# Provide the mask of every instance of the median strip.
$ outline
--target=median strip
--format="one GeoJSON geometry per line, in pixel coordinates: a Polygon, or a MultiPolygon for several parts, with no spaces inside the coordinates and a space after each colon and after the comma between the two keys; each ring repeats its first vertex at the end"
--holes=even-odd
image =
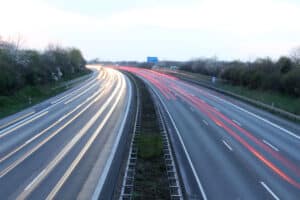
{"type": "Polygon", "coordinates": [[[182,196],[178,181],[177,173],[174,164],[172,155],[165,128],[158,108],[154,102],[150,92],[143,82],[139,78],[134,78],[134,82],[136,83],[139,95],[140,103],[139,113],[137,113],[135,130],[133,137],[131,151],[128,159],[126,171],[124,177],[122,189],[120,196],[120,199],[182,199],[182,196]]]}

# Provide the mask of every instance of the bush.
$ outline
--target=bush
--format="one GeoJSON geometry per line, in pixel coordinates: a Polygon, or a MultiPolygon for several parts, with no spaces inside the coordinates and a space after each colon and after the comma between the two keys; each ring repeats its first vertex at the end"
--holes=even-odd
{"type": "Polygon", "coordinates": [[[194,72],[212,76],[216,76],[221,78],[234,85],[242,86],[246,87],[250,89],[257,89],[268,90],[277,92],[284,93],[295,96],[299,96],[300,73],[299,71],[300,67],[297,59],[300,54],[296,57],[294,53],[294,57],[292,59],[284,56],[279,58],[277,62],[272,61],[270,58],[262,58],[258,59],[253,62],[244,62],[238,61],[224,62],[218,61],[215,59],[200,59],[183,63],[180,65],[181,69],[194,72]]]}
{"type": "Polygon", "coordinates": [[[292,69],[293,65],[292,60],[290,58],[286,57],[282,57],[278,60],[277,64],[279,68],[281,73],[284,74],[288,72],[292,69]]]}
{"type": "Polygon", "coordinates": [[[285,74],[282,81],[284,90],[287,94],[295,96],[300,97],[300,68],[298,67],[285,74]]]}
{"type": "Polygon", "coordinates": [[[63,48],[56,46],[49,46],[44,52],[40,52],[32,50],[19,50],[14,44],[0,40],[0,95],[8,95],[28,85],[48,84],[56,81],[60,79],[68,79],[77,73],[78,73],[88,70],[84,67],[86,63],[79,49],[73,48],[63,48]]]}

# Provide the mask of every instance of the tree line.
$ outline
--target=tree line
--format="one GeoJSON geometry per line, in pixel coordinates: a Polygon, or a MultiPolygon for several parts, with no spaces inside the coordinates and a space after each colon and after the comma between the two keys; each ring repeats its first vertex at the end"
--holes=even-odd
{"type": "Polygon", "coordinates": [[[179,62],[165,61],[160,63],[160,66],[165,66],[176,65],[180,69],[192,72],[199,73],[210,76],[215,76],[233,85],[242,86],[252,89],[257,89],[275,91],[297,97],[300,97],[300,48],[294,50],[291,56],[283,56],[275,61],[269,58],[260,58],[252,62],[234,61],[220,61],[215,58],[203,59],[198,59],[185,62],[179,62]]]}
{"type": "Polygon", "coordinates": [[[88,71],[85,67],[86,62],[80,50],[75,48],[63,48],[58,46],[50,45],[43,52],[29,49],[20,49],[18,44],[0,39],[0,95],[7,95],[12,94],[16,91],[26,86],[32,86],[53,83],[60,80],[67,80],[79,74],[88,71]]]}

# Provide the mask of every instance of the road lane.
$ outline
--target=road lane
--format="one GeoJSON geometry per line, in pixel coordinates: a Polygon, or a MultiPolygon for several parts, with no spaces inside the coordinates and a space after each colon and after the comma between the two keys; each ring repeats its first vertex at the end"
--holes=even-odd
{"type": "Polygon", "coordinates": [[[40,108],[46,108],[54,104],[61,103],[58,101],[63,101],[63,99],[68,97],[86,88],[91,84],[95,82],[96,80],[102,76],[104,72],[102,71],[94,70],[93,68],[93,72],[90,78],[66,91],[51,98],[35,105],[20,112],[7,117],[0,120],[0,133],[1,133],[6,129],[8,130],[16,126],[25,121],[26,122],[31,116],[42,109],[40,108]]]}
{"type": "MultiPolygon", "coordinates": [[[[129,100],[128,87],[129,81],[120,73],[111,69],[102,69],[106,71],[104,78],[97,80],[99,86],[84,93],[80,90],[67,98],[61,99],[55,103],[60,104],[57,108],[49,110],[45,121],[39,120],[32,122],[18,130],[13,130],[12,135],[20,135],[28,129],[30,133],[28,138],[15,139],[16,137],[0,138],[10,140],[19,140],[17,144],[27,144],[3,160],[9,153],[15,151],[18,146],[13,145],[7,151],[3,151],[1,159],[2,159],[0,172],[1,176],[0,181],[0,196],[9,199],[23,199],[28,197],[28,199],[38,199],[45,198],[52,190],[53,197],[59,192],[64,185],[73,175],[73,170],[77,169],[88,172],[96,160],[95,154],[101,159],[103,165],[105,164],[109,154],[109,150],[114,142],[116,135],[109,133],[113,129],[117,130],[120,129],[119,124],[109,120],[112,115],[117,123],[120,119],[124,120],[124,108],[130,104],[129,100]],[[83,157],[90,160],[84,168],[77,168],[83,157]],[[99,144],[108,142],[111,146],[106,146],[105,152],[99,144]],[[47,128],[50,128],[40,137],[34,137],[47,128]],[[94,156],[91,160],[87,154],[90,151],[94,151],[94,156]],[[73,97],[75,100],[66,104],[63,103],[73,97]],[[51,118],[51,115],[54,119],[47,123],[47,119],[51,118]],[[35,138],[30,142],[23,142],[29,139],[35,138]],[[105,128],[109,125],[110,129],[105,128]],[[38,124],[42,124],[41,128],[38,124]]],[[[81,175],[81,182],[71,183],[78,188],[83,187],[87,177],[81,175]]],[[[67,195],[71,191],[63,189],[63,193],[67,195]]]]}
{"type": "MultiPolygon", "coordinates": [[[[17,150],[21,147],[30,143],[35,139],[40,136],[46,132],[55,125],[59,123],[63,118],[69,117],[65,115],[69,112],[72,112],[79,109],[85,101],[82,100],[89,100],[88,98],[93,96],[100,92],[99,87],[97,88],[93,88],[93,90],[89,90],[88,96],[82,96],[81,101],[75,102],[71,105],[65,106],[60,104],[52,108],[48,114],[42,118],[36,121],[33,125],[29,123],[21,129],[13,132],[9,135],[0,139],[0,153],[1,157],[0,162],[2,162],[4,158],[8,156],[13,152],[17,150]],[[77,104],[81,102],[81,104],[77,104]]],[[[75,115],[76,113],[70,113],[75,115]]],[[[103,86],[104,88],[104,83],[103,86]]]]}
{"type": "Polygon", "coordinates": [[[153,71],[141,69],[122,67],[123,70],[129,71],[139,76],[147,82],[158,94],[164,103],[174,121],[185,146],[192,161],[192,165],[196,169],[197,175],[203,186],[207,199],[274,199],[274,197],[282,199],[297,199],[300,195],[300,155],[298,151],[300,147],[300,142],[296,131],[300,132],[300,125],[294,124],[291,126],[284,126],[291,123],[280,119],[283,122],[279,124],[275,123],[280,120],[273,116],[269,118],[267,113],[260,116],[263,111],[259,111],[255,114],[255,109],[248,105],[242,107],[235,105],[234,101],[203,88],[188,83],[171,76],[153,71]]]}

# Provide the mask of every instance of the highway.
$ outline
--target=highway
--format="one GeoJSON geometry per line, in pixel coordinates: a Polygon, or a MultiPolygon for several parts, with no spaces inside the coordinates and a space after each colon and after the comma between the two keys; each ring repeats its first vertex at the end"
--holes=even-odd
{"type": "Polygon", "coordinates": [[[185,163],[179,163],[182,168],[189,166],[195,180],[193,188],[187,190],[188,198],[201,199],[228,199],[233,200],[244,199],[271,199],[275,200],[284,199],[295,200],[300,199],[300,126],[244,103],[196,85],[180,80],[175,77],[150,70],[130,67],[120,67],[120,69],[128,71],[142,78],[157,95],[160,102],[165,108],[177,136],[187,158],[185,163]]]}
{"type": "Polygon", "coordinates": [[[94,73],[89,79],[69,90],[21,112],[0,121],[0,199],[96,199],[102,188],[116,151],[127,119],[132,98],[132,87],[128,78],[116,70],[94,66],[94,73]]]}

